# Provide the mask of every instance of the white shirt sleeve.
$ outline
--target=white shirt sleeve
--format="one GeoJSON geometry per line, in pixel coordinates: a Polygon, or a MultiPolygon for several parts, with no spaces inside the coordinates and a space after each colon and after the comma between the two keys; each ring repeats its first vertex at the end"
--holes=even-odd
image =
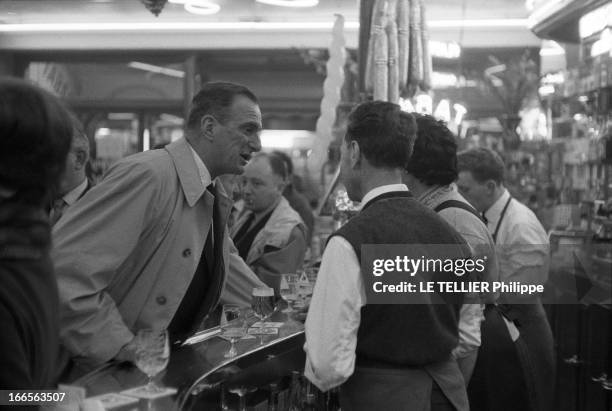
{"type": "Polygon", "coordinates": [[[360,311],[366,300],[358,259],[351,245],[343,237],[335,236],[329,242],[324,252],[305,326],[306,340],[305,348],[306,354],[305,376],[323,392],[342,384],[353,374],[356,355],[357,333],[360,322],[360,311]]]}

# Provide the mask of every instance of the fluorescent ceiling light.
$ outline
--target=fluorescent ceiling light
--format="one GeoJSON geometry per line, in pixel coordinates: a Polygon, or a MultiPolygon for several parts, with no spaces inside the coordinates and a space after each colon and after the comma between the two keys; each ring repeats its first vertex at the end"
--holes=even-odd
{"type": "Polygon", "coordinates": [[[551,56],[556,56],[565,55],[565,51],[563,47],[560,46],[557,42],[550,40],[544,40],[542,43],[542,47],[539,52],[540,57],[551,56]]]}
{"type": "Polygon", "coordinates": [[[432,74],[432,84],[434,88],[443,88],[456,87],[458,84],[458,78],[455,74],[451,73],[438,72],[434,71],[432,74]]]}
{"type": "MultiPolygon", "coordinates": [[[[332,30],[334,22],[324,22],[125,22],[121,23],[115,22],[92,22],[77,23],[35,23],[13,24],[0,24],[0,32],[89,32],[112,31],[175,31],[179,32],[192,31],[233,31],[237,30],[264,31],[309,31],[332,30]]],[[[502,28],[526,28],[526,19],[481,19],[479,20],[433,20],[428,23],[429,28],[487,28],[491,29],[502,28]]],[[[359,29],[359,23],[355,21],[349,21],[344,24],[345,31],[355,31],[359,29]]]]}
{"type": "Polygon", "coordinates": [[[459,58],[461,54],[461,47],[457,43],[451,42],[446,42],[430,40],[429,43],[429,49],[432,56],[441,58],[454,59],[459,58]]]}
{"type": "Polygon", "coordinates": [[[500,64],[488,68],[484,70],[485,75],[490,76],[502,72],[504,72],[507,68],[505,64],[500,64]]]}
{"type": "Polygon", "coordinates": [[[135,117],[134,113],[109,113],[107,117],[108,117],[109,120],[133,120],[135,117]]]}
{"type": "Polygon", "coordinates": [[[216,14],[220,10],[220,6],[215,4],[210,3],[205,6],[200,5],[195,3],[188,3],[184,5],[185,10],[193,14],[206,15],[216,14]]]}
{"type": "Polygon", "coordinates": [[[285,130],[263,129],[260,134],[260,139],[262,147],[272,149],[303,149],[312,147],[313,142],[316,137],[316,134],[307,130],[285,130]]]}
{"type": "Polygon", "coordinates": [[[217,4],[207,0],[169,0],[169,3],[180,4],[184,5],[185,10],[193,14],[205,15],[209,15],[218,13],[221,7],[217,4]]]}
{"type": "Polygon", "coordinates": [[[258,2],[264,4],[276,6],[289,7],[299,8],[300,7],[313,7],[318,5],[318,0],[255,0],[258,2]]]}
{"type": "Polygon", "coordinates": [[[184,78],[185,74],[183,71],[168,68],[139,62],[131,62],[127,65],[132,68],[165,75],[180,78],[184,78]]]}
{"type": "Polygon", "coordinates": [[[464,20],[433,20],[428,22],[427,26],[431,28],[481,28],[510,27],[516,27],[527,28],[528,19],[466,19],[464,20]]]}
{"type": "Polygon", "coordinates": [[[581,17],[579,21],[579,29],[580,37],[583,39],[602,31],[608,26],[612,25],[612,4],[608,4],[597,9],[581,17]]]}
{"type": "Polygon", "coordinates": [[[591,57],[595,57],[612,51],[612,31],[608,28],[603,31],[599,40],[594,43],[591,48],[591,57]]]}
{"type": "MultiPolygon", "coordinates": [[[[83,23],[43,23],[21,24],[0,24],[0,32],[61,32],[76,31],[80,32],[89,31],[173,31],[181,32],[190,31],[232,31],[237,30],[268,31],[291,30],[308,31],[331,30],[334,22],[329,22],[158,22],[136,22],[114,23],[87,22],[83,23]]],[[[346,22],[344,28],[358,30],[359,22],[346,22]]]]}

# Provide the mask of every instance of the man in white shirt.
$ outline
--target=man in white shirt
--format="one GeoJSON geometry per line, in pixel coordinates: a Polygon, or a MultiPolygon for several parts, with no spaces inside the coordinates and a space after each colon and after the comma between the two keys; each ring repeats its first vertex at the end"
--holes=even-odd
{"type": "MultiPolygon", "coordinates": [[[[554,391],[555,372],[552,333],[539,297],[502,293],[499,299],[500,305],[487,307],[486,318],[482,328],[483,342],[470,387],[470,401],[472,410],[530,409],[539,411],[549,409],[554,391]],[[497,326],[506,323],[507,327],[497,326]]],[[[512,197],[504,185],[505,166],[499,155],[489,149],[479,148],[458,153],[459,178],[457,182],[460,192],[481,213],[496,244],[501,281],[544,285],[548,277],[549,257],[548,238],[544,229],[531,210],[512,197]]]]}
{"type": "Polygon", "coordinates": [[[451,354],[458,341],[457,325],[460,305],[448,302],[432,303],[428,296],[421,304],[370,303],[365,284],[372,279],[372,271],[361,269],[362,245],[372,244],[382,247],[400,244],[444,244],[461,251],[463,256],[469,256],[469,249],[458,233],[433,212],[417,202],[401,182],[403,170],[410,156],[415,137],[416,127],[413,116],[391,103],[377,101],[360,104],[351,114],[341,150],[341,179],[351,200],[361,202],[361,211],[331,237],[324,252],[306,323],[306,377],[324,392],[339,385],[341,408],[353,411],[378,409],[391,410],[468,410],[463,377],[451,354]]]}
{"type": "Polygon", "coordinates": [[[86,167],[89,161],[90,153],[90,144],[81,124],[74,114],[72,115],[73,133],[71,147],[66,160],[64,172],[58,186],[57,192],[50,211],[50,219],[52,226],[56,223],[67,209],[80,199],[91,186],[86,174],[86,167]]]}

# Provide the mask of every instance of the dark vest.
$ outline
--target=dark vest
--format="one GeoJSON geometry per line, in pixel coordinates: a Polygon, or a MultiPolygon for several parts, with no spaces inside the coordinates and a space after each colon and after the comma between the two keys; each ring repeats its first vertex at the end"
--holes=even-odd
{"type": "MultiPolygon", "coordinates": [[[[357,365],[385,368],[420,366],[447,360],[458,339],[458,320],[460,304],[402,305],[366,305],[361,310],[361,320],[358,332],[356,349],[357,365]]],[[[357,256],[361,261],[361,244],[457,244],[460,249],[457,255],[470,256],[469,248],[459,234],[436,214],[419,203],[408,192],[391,192],[377,197],[367,204],[361,212],[333,234],[345,238],[352,246],[357,256]]],[[[453,280],[454,275],[450,273],[447,281],[453,280]]]]}

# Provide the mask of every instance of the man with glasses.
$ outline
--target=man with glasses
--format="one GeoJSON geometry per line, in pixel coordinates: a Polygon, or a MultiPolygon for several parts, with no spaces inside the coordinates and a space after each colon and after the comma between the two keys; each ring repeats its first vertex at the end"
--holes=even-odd
{"type": "Polygon", "coordinates": [[[79,120],[72,114],[71,116],[73,132],[70,151],[67,157],[64,172],[57,189],[57,193],[51,206],[50,213],[50,220],[52,225],[55,225],[67,208],[71,206],[77,201],[90,189],[92,185],[91,181],[87,178],[86,168],[89,161],[90,149],[89,141],[79,120]]]}
{"type": "Polygon", "coordinates": [[[262,284],[238,255],[228,236],[226,224],[232,201],[215,179],[222,174],[241,174],[253,153],[261,149],[259,134],[262,127],[261,115],[256,96],[244,86],[223,82],[206,84],[195,97],[187,122],[185,136],[162,149],[135,154],[119,161],[107,172],[105,178],[68,211],[54,228],[55,249],[53,254],[61,299],[61,340],[65,356],[71,359],[72,368],[63,370],[71,379],[94,366],[112,359],[133,361],[135,353],[133,338],[137,330],[143,328],[167,328],[173,341],[181,340],[193,333],[221,299],[225,302],[248,304],[252,288],[262,284]]]}

